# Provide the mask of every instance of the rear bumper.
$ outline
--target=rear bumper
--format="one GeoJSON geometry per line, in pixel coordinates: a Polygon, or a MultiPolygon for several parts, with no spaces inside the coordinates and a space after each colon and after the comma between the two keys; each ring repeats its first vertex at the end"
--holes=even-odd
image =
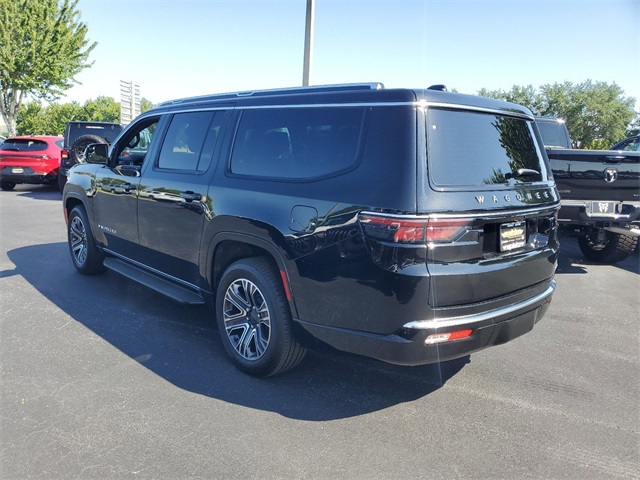
{"type": "Polygon", "coordinates": [[[23,173],[14,173],[13,170],[15,167],[4,167],[0,172],[0,181],[6,181],[13,182],[17,184],[46,184],[55,182],[58,174],[58,170],[53,171],[46,173],[41,173],[35,172],[31,167],[17,167],[23,169],[23,173]]]}
{"type": "Polygon", "coordinates": [[[610,225],[630,225],[628,224],[640,225],[640,202],[629,201],[619,202],[614,202],[616,211],[610,214],[603,214],[595,210],[594,206],[600,203],[605,204],[610,202],[601,202],[589,200],[562,200],[558,220],[561,225],[601,226],[610,225]]]}
{"type": "Polygon", "coordinates": [[[406,365],[420,365],[455,359],[486,348],[508,342],[532,330],[534,326],[545,314],[550,304],[556,285],[556,281],[551,281],[547,289],[535,296],[511,305],[477,314],[460,317],[446,317],[407,323],[401,330],[390,335],[381,335],[318,325],[296,320],[298,324],[314,337],[339,350],[374,358],[393,364],[406,365]],[[471,328],[473,332],[469,338],[436,344],[425,344],[426,338],[431,334],[452,332],[471,328]]]}

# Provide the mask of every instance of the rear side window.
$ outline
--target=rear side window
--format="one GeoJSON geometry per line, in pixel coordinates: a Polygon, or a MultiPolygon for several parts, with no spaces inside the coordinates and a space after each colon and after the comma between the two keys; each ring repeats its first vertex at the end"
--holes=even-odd
{"type": "Polygon", "coordinates": [[[231,172],[235,174],[254,176],[290,179],[305,179],[333,174],[350,168],[357,162],[359,155],[359,148],[366,108],[358,107],[319,107],[315,108],[250,109],[243,111],[236,136],[231,159],[231,172]]]}
{"type": "Polygon", "coordinates": [[[541,155],[536,143],[530,121],[524,119],[484,113],[431,108],[428,113],[427,122],[427,142],[430,179],[435,186],[446,187],[456,187],[498,185],[507,185],[540,181],[547,176],[541,155]]]}
{"type": "Polygon", "coordinates": [[[23,139],[8,139],[0,145],[0,150],[6,151],[10,151],[31,152],[43,151],[47,149],[47,142],[39,140],[23,139]]]}
{"type": "Polygon", "coordinates": [[[223,111],[209,111],[207,112],[196,112],[176,114],[172,119],[163,143],[158,160],[158,168],[163,169],[202,172],[207,170],[211,162],[223,115],[223,111]]]}

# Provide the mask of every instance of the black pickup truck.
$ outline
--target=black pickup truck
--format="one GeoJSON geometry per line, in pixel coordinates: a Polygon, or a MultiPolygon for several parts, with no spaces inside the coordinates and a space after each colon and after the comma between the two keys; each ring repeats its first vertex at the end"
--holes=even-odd
{"type": "Polygon", "coordinates": [[[572,149],[567,127],[563,120],[546,117],[537,117],[536,121],[543,140],[561,198],[561,207],[558,220],[563,232],[576,234],[581,251],[590,260],[606,263],[615,263],[628,257],[637,246],[640,233],[640,152],[613,150],[607,151],[572,149]]]}

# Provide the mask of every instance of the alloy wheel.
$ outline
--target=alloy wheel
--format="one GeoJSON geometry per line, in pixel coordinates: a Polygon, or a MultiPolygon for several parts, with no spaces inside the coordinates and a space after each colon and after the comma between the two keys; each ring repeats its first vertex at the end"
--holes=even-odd
{"type": "Polygon", "coordinates": [[[84,265],[87,259],[87,240],[86,229],[84,224],[79,216],[76,216],[72,218],[70,225],[70,233],[71,249],[75,263],[80,266],[84,265]]]}
{"type": "Polygon", "coordinates": [[[241,278],[231,283],[225,292],[223,308],[223,317],[225,330],[231,344],[239,355],[248,360],[257,360],[264,355],[269,345],[271,329],[271,322],[269,308],[261,291],[252,281],[241,278]]]}

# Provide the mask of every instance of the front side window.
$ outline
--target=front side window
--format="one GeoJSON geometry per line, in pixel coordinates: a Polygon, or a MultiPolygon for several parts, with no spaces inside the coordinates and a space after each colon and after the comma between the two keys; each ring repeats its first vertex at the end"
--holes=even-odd
{"type": "Polygon", "coordinates": [[[115,153],[119,164],[126,164],[139,166],[143,163],[158,125],[159,117],[152,117],[141,121],[126,132],[124,136],[118,143],[115,148],[115,153]]]}
{"type": "Polygon", "coordinates": [[[221,125],[224,112],[220,111],[210,111],[206,112],[194,112],[177,114],[173,116],[161,149],[157,166],[161,169],[203,172],[207,170],[211,162],[215,145],[221,125]]]}
{"type": "Polygon", "coordinates": [[[537,145],[530,121],[522,118],[466,111],[430,108],[427,117],[427,143],[430,181],[437,187],[456,187],[494,185],[508,185],[541,181],[547,178],[546,171],[542,157],[537,145]]]}
{"type": "Polygon", "coordinates": [[[247,109],[242,114],[233,149],[230,168],[233,174],[264,177],[292,179],[303,179],[323,176],[336,173],[352,167],[357,162],[365,108],[359,107],[321,107],[317,108],[247,109]]]}

